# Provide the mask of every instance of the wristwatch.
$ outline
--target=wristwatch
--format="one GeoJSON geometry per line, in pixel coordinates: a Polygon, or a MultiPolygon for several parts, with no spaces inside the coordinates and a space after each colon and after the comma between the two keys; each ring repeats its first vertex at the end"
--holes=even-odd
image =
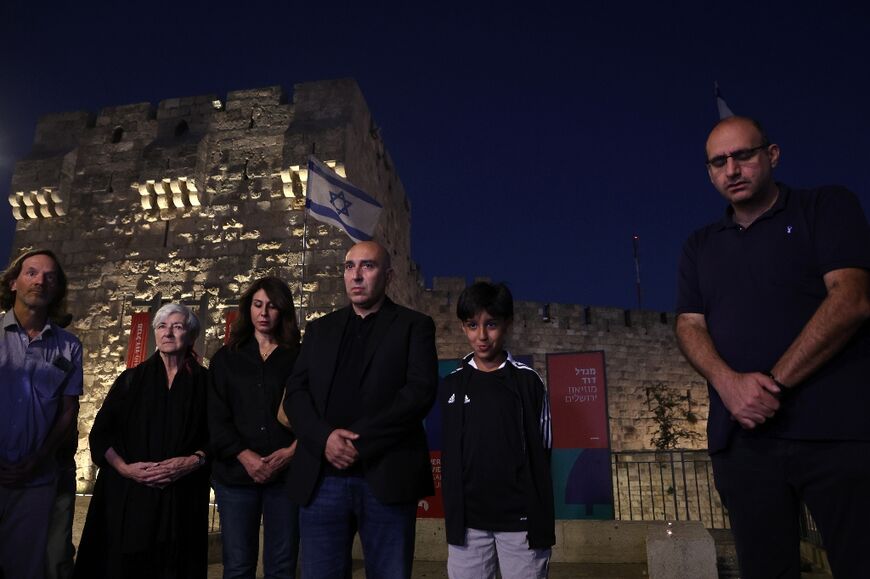
{"type": "Polygon", "coordinates": [[[206,461],[206,456],[203,452],[199,451],[198,451],[193,454],[197,457],[197,462],[195,466],[198,468],[204,465],[206,461]]]}
{"type": "Polygon", "coordinates": [[[772,373],[772,372],[767,371],[766,375],[772,379],[776,385],[777,386],[783,391],[787,390],[789,388],[788,387],[776,379],[772,373]]]}

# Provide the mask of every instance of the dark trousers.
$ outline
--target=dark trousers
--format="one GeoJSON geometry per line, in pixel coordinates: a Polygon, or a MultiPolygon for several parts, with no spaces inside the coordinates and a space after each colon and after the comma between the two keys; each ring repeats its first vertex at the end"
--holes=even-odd
{"type": "Polygon", "coordinates": [[[0,487],[0,577],[7,579],[43,579],[45,567],[45,549],[47,533],[55,494],[55,482],[33,487],[18,488],[0,487]]]}
{"type": "Polygon", "coordinates": [[[45,579],[68,579],[72,577],[74,564],[75,548],[73,542],[72,527],[74,519],[75,505],[75,482],[74,477],[71,485],[64,481],[62,476],[58,476],[58,488],[54,500],[47,537],[45,560],[45,579]]]}
{"type": "Polygon", "coordinates": [[[743,579],[800,579],[799,528],[800,501],[806,504],[819,528],[835,579],[867,578],[870,549],[870,442],[850,441],[805,441],[757,438],[738,435],[727,449],[712,456],[716,487],[729,514],[743,579]]]}
{"type": "Polygon", "coordinates": [[[226,485],[213,481],[220,515],[223,550],[224,579],[254,579],[256,575],[259,550],[260,522],[262,517],[263,527],[263,570],[265,579],[292,579],[296,577],[299,537],[298,506],[291,501],[282,482],[265,485],[238,486],[226,485]]]}
{"type": "Polygon", "coordinates": [[[300,509],[302,579],[348,579],[351,575],[351,552],[355,531],[359,532],[365,563],[366,578],[389,579],[410,579],[414,552],[417,502],[384,505],[372,493],[367,482],[361,477],[342,477],[326,476],[320,484],[311,503],[300,509]]]}

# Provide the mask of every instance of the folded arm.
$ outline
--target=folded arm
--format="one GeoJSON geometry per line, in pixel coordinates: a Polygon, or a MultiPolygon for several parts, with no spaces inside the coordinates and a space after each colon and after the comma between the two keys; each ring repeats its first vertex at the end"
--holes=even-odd
{"type": "Polygon", "coordinates": [[[870,272],[856,268],[846,268],[829,271],[823,278],[827,289],[827,295],[801,332],[771,370],[774,377],[781,383],[789,387],[796,387],[840,351],[870,316],[870,272]]]}
{"type": "Polygon", "coordinates": [[[716,350],[708,330],[704,315],[696,313],[684,313],[677,316],[676,335],[679,347],[688,361],[713,387],[732,416],[744,428],[750,429],[761,424],[773,415],[779,407],[778,397],[780,390],[773,379],[761,372],[739,373],[729,367],[716,350]]]}

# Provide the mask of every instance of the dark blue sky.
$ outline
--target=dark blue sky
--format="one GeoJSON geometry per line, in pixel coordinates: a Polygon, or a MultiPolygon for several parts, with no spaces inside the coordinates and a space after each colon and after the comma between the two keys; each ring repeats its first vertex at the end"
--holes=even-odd
{"type": "Polygon", "coordinates": [[[636,306],[631,235],[639,234],[645,307],[664,311],[673,309],[675,270],[681,244],[690,231],[719,217],[725,205],[709,183],[703,163],[703,143],[716,115],[711,85],[717,79],[732,110],[760,118],[784,151],[778,178],[793,185],[844,184],[859,194],[865,209],[870,205],[870,73],[870,8],[859,2],[584,2],[456,5],[445,2],[153,2],[149,3],[5,1],[0,8],[0,259],[7,260],[14,226],[6,201],[15,160],[28,153],[37,117],[46,113],[117,105],[280,84],[290,91],[293,83],[349,76],[358,80],[396,164],[412,205],[412,254],[426,275],[487,276],[508,282],[518,299],[630,307],[636,306]]]}

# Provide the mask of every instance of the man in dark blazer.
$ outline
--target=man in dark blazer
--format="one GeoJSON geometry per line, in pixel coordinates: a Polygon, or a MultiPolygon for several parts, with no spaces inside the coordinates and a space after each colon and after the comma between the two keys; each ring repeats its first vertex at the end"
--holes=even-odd
{"type": "Polygon", "coordinates": [[[344,279],[350,305],[308,324],[298,360],[288,382],[284,408],[299,439],[299,447],[288,472],[288,486],[291,497],[302,505],[300,516],[303,579],[350,578],[350,554],[355,530],[359,530],[368,578],[410,578],[413,558],[417,500],[434,493],[429,456],[423,422],[435,399],[438,379],[433,319],[394,303],[384,294],[392,276],[389,254],[376,242],[361,242],[349,249],[344,264],[344,279]]]}

